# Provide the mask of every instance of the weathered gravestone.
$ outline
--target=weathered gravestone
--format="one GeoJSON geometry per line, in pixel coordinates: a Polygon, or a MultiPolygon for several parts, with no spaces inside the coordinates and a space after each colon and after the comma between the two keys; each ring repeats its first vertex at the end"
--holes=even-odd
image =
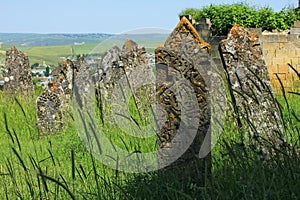
{"type": "MultiPolygon", "coordinates": [[[[250,137],[257,136],[265,137],[268,141],[278,142],[276,138],[283,132],[283,125],[279,110],[270,85],[270,78],[268,72],[267,67],[263,58],[262,51],[258,35],[238,25],[236,23],[230,31],[226,40],[221,41],[220,46],[220,52],[226,72],[228,76],[228,82],[230,87],[230,91],[237,122],[240,127],[244,127],[244,131],[248,132],[250,137]]],[[[266,149],[264,153],[268,153],[266,149]]]]}
{"type": "Polygon", "coordinates": [[[3,89],[8,92],[12,94],[16,94],[19,93],[25,95],[33,94],[34,92],[34,88],[32,80],[31,72],[31,68],[30,68],[28,56],[27,56],[23,53],[22,52],[17,50],[15,46],[13,46],[10,50],[6,52],[6,60],[4,72],[3,77],[4,75],[4,81],[5,81],[3,89]]]}
{"type": "MultiPolygon", "coordinates": [[[[171,170],[176,167],[182,170],[182,176],[190,176],[194,179],[201,180],[200,184],[204,184],[205,171],[210,171],[210,154],[204,159],[199,159],[199,152],[210,125],[211,112],[209,104],[209,94],[210,76],[212,72],[208,70],[210,67],[209,52],[210,46],[202,40],[192,24],[183,16],[175,29],[169,36],[163,47],[159,47],[155,50],[157,74],[157,97],[160,105],[163,109],[164,122],[158,131],[158,144],[159,148],[158,159],[159,168],[164,167],[171,170]],[[175,161],[169,167],[170,161],[175,161]]],[[[210,151],[210,138],[205,142],[209,143],[206,147],[207,155],[210,151]]]]}
{"type": "Polygon", "coordinates": [[[64,102],[68,108],[68,105],[73,93],[74,81],[78,71],[78,68],[81,66],[75,65],[76,60],[75,62],[68,59],[67,60],[62,62],[62,67],[60,75],[59,80],[57,80],[61,85],[64,91],[64,97],[62,97],[64,102]]]}
{"type": "Polygon", "coordinates": [[[104,57],[98,70],[98,74],[102,75],[100,79],[101,87],[105,90],[101,92],[107,97],[105,98],[110,98],[112,90],[116,85],[121,78],[125,78],[127,76],[130,86],[134,88],[137,85],[139,85],[144,82],[148,83],[147,81],[154,77],[149,74],[152,70],[149,64],[149,60],[146,53],[145,48],[142,47],[140,48],[137,43],[127,38],[124,44],[122,50],[115,46],[105,53],[104,57]]]}
{"type": "Polygon", "coordinates": [[[38,124],[40,134],[54,132],[60,130],[63,126],[64,114],[69,108],[70,100],[72,96],[74,84],[74,80],[77,73],[77,70],[82,62],[78,61],[79,65],[75,65],[74,62],[68,59],[68,60],[62,62],[62,68],[56,68],[52,71],[52,75],[54,78],[54,80],[50,82],[48,86],[42,94],[37,98],[36,103],[37,104],[38,124]]]}
{"type": "Polygon", "coordinates": [[[135,100],[139,110],[141,111],[142,107],[142,99],[148,98],[148,102],[149,104],[154,101],[155,95],[155,82],[153,70],[150,64],[150,62],[144,47],[139,47],[137,43],[127,38],[120,54],[120,60],[118,63],[119,66],[124,68],[125,76],[120,80],[119,80],[122,85],[126,85],[126,82],[135,98],[135,100]]]}
{"type": "Polygon", "coordinates": [[[63,112],[61,100],[61,96],[65,94],[62,88],[59,83],[50,81],[47,88],[45,90],[37,99],[36,101],[37,107],[37,123],[39,130],[40,136],[44,133],[51,133],[59,130],[62,126],[62,112],[63,112]]]}
{"type": "MultiPolygon", "coordinates": [[[[97,67],[95,74],[93,76],[93,80],[95,84],[98,84],[104,77],[109,69],[109,68],[113,67],[113,63],[119,61],[119,54],[121,51],[119,47],[118,46],[114,46],[106,52],[105,53],[103,58],[100,63],[97,67]]],[[[109,78],[109,75],[108,76],[109,78]]]]}
{"type": "Polygon", "coordinates": [[[91,90],[90,71],[90,67],[88,63],[86,62],[82,56],[80,56],[74,63],[76,67],[77,71],[74,81],[73,94],[76,96],[73,98],[76,98],[76,102],[78,102],[80,108],[86,107],[87,104],[94,104],[94,101],[90,99],[91,95],[91,90]]]}
{"type": "MultiPolygon", "coordinates": [[[[102,75],[99,79],[100,81],[96,84],[98,88],[97,91],[101,109],[106,114],[107,107],[110,107],[113,111],[113,113],[121,113],[126,115],[128,112],[127,108],[129,99],[133,96],[139,108],[140,102],[139,96],[145,96],[147,92],[151,90],[152,98],[155,98],[154,75],[144,47],[139,47],[137,43],[127,38],[121,50],[115,46],[106,53],[103,58],[97,75],[102,75]],[[137,91],[143,90],[144,95],[142,95],[137,91]],[[119,106],[111,107],[112,103],[119,106]]],[[[117,121],[123,121],[125,125],[126,123],[123,118],[117,121]]]]}

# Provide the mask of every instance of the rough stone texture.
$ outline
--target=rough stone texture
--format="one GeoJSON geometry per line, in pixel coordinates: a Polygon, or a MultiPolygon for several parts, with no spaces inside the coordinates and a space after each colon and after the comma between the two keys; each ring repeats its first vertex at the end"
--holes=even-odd
{"type": "Polygon", "coordinates": [[[69,103],[73,93],[74,81],[78,70],[81,65],[84,61],[82,61],[80,57],[75,63],[69,59],[62,62],[62,68],[56,67],[52,72],[52,76],[54,77],[54,81],[51,81],[48,86],[42,94],[38,97],[36,101],[37,105],[38,123],[39,130],[40,134],[55,132],[63,127],[64,114],[67,112],[70,107],[69,103]]]}
{"type": "Polygon", "coordinates": [[[71,98],[73,93],[73,89],[75,77],[77,75],[78,69],[74,62],[68,59],[67,60],[62,62],[62,67],[61,74],[59,82],[60,82],[66,96],[66,102],[68,103],[71,98]]]}
{"type": "Polygon", "coordinates": [[[63,90],[63,93],[60,98],[62,102],[61,102],[63,107],[69,108],[69,102],[72,96],[73,92],[74,81],[75,77],[77,74],[78,70],[78,66],[75,65],[74,62],[68,59],[64,61],[62,61],[62,67],[57,67],[52,70],[52,73],[51,73],[54,78],[53,82],[56,83],[60,84],[60,86],[63,90]]]}
{"type": "Polygon", "coordinates": [[[110,93],[116,82],[121,76],[123,72],[122,69],[117,66],[117,64],[119,61],[119,55],[121,51],[117,46],[113,46],[112,48],[105,53],[100,65],[97,70],[97,73],[94,75],[96,83],[97,91],[98,98],[103,99],[101,98],[108,99],[109,99],[111,94],[110,93]]]}
{"type": "Polygon", "coordinates": [[[89,64],[85,61],[83,57],[78,57],[77,61],[75,63],[76,69],[78,69],[77,75],[75,76],[74,85],[74,92],[76,100],[77,101],[80,108],[82,108],[88,104],[94,103],[95,102],[90,102],[91,93],[91,89],[90,72],[90,68],[89,64]]]}
{"type": "Polygon", "coordinates": [[[53,77],[53,81],[55,82],[59,82],[59,81],[61,74],[62,69],[59,67],[53,67],[51,73],[51,74],[53,77]]]}
{"type": "Polygon", "coordinates": [[[137,51],[139,48],[137,43],[133,41],[128,38],[127,38],[123,46],[122,51],[125,52],[137,51]]]}
{"type": "MultiPolygon", "coordinates": [[[[206,94],[207,90],[204,79],[193,65],[179,55],[171,51],[167,48],[160,47],[156,49],[157,77],[158,77],[157,81],[158,85],[157,90],[157,97],[159,101],[169,114],[168,120],[165,123],[165,125],[159,135],[161,139],[158,142],[159,147],[169,146],[173,137],[174,137],[176,133],[175,124],[180,123],[180,113],[179,102],[176,101],[176,97],[170,88],[180,77],[175,76],[178,71],[191,85],[197,97],[198,102],[201,115],[199,123],[202,128],[205,127],[201,132],[204,136],[207,130],[207,126],[209,123],[209,112],[207,104],[206,94]],[[171,123],[171,127],[167,126],[171,123]]],[[[198,152],[200,148],[200,143],[196,145],[198,145],[198,152]]]]}
{"type": "Polygon", "coordinates": [[[127,38],[120,54],[120,61],[118,62],[118,66],[122,68],[124,68],[126,75],[128,78],[130,86],[131,87],[134,92],[146,83],[148,84],[153,83],[154,83],[154,78],[151,66],[144,47],[139,47],[138,44],[131,40],[128,39],[127,38]]]}
{"type": "Polygon", "coordinates": [[[100,64],[98,66],[96,72],[93,76],[93,80],[96,84],[97,83],[102,80],[102,79],[105,73],[106,74],[110,67],[111,68],[115,62],[119,61],[119,54],[121,51],[120,47],[114,46],[112,48],[107,51],[104,55],[103,59],[102,59],[100,64]]]}
{"type": "Polygon", "coordinates": [[[62,96],[64,92],[62,88],[59,83],[54,83],[51,81],[48,86],[42,94],[38,97],[36,101],[37,107],[37,122],[39,130],[40,136],[44,133],[51,133],[59,130],[62,126],[62,113],[63,113],[61,100],[61,96],[62,96]]]}
{"type": "Polygon", "coordinates": [[[103,73],[98,83],[98,94],[104,102],[113,98],[119,98],[118,94],[114,93],[115,97],[112,97],[112,93],[117,86],[127,86],[132,92],[134,95],[141,87],[145,86],[145,83],[149,84],[154,83],[154,76],[144,47],[139,47],[137,43],[127,38],[121,50],[116,47],[112,47],[105,55],[102,61],[100,69],[102,69],[103,73]]]}
{"type": "MultiPolygon", "coordinates": [[[[158,142],[159,150],[159,165],[163,167],[168,158],[169,155],[173,156],[171,151],[164,152],[164,149],[172,149],[173,138],[178,134],[187,134],[182,137],[192,137],[188,133],[191,128],[185,127],[184,133],[179,133],[180,127],[177,125],[186,126],[182,121],[182,111],[185,106],[188,107],[191,105],[186,105],[178,100],[181,94],[176,94],[169,89],[177,82],[180,84],[183,83],[187,87],[191,87],[196,98],[194,100],[200,110],[188,113],[199,118],[187,116],[187,119],[191,121],[197,129],[196,135],[192,142],[184,154],[179,159],[166,169],[172,169],[172,167],[178,167],[189,174],[182,173],[188,176],[194,176],[195,179],[202,179],[200,184],[204,184],[203,180],[205,171],[210,169],[210,155],[202,160],[198,159],[201,145],[209,129],[211,116],[211,110],[209,104],[209,90],[211,86],[211,79],[216,73],[212,71],[209,56],[210,45],[204,42],[200,37],[196,30],[187,18],[183,16],[173,32],[170,34],[163,47],[158,47],[155,52],[156,57],[157,75],[157,93],[159,102],[165,110],[165,121],[158,133],[159,138],[158,142]],[[200,173],[195,167],[201,166],[200,173]],[[196,162],[203,162],[198,166],[196,162]],[[181,104],[181,109],[177,106],[181,104]],[[176,75],[180,73],[181,77],[176,75]]],[[[210,134],[207,143],[208,153],[210,152],[210,134]]]]}
{"type": "MultiPolygon", "coordinates": [[[[192,63],[201,75],[205,81],[206,86],[207,90],[206,94],[207,102],[209,106],[210,114],[210,125],[209,130],[205,139],[204,144],[208,144],[211,143],[212,146],[216,144],[219,137],[222,131],[225,119],[225,112],[227,101],[226,91],[223,77],[225,73],[223,68],[221,64],[215,62],[214,55],[211,55],[212,49],[211,45],[205,42],[199,34],[199,32],[201,33],[203,29],[195,24],[191,24],[194,20],[191,18],[186,18],[182,16],[179,23],[171,34],[166,41],[165,46],[181,56],[185,59],[192,63]],[[210,142],[205,140],[209,140],[209,136],[211,138],[210,142]]],[[[202,149],[199,156],[203,157],[207,154],[208,150],[202,149]]],[[[207,145],[206,149],[210,148],[207,145]]]]}
{"type": "Polygon", "coordinates": [[[231,97],[233,101],[235,109],[236,118],[239,125],[244,127],[249,132],[250,136],[261,136],[273,141],[276,140],[276,133],[283,132],[283,126],[281,118],[270,84],[270,79],[266,65],[262,55],[262,51],[258,35],[247,30],[236,24],[230,31],[226,40],[223,40],[220,45],[220,49],[225,69],[228,75],[228,80],[231,87],[231,97]]]}
{"type": "Polygon", "coordinates": [[[20,93],[26,95],[35,93],[34,92],[34,88],[32,80],[31,71],[28,58],[25,54],[20,51],[19,51],[13,46],[10,50],[6,52],[6,62],[3,77],[4,75],[4,79],[5,83],[3,89],[8,92],[12,94],[20,93]]]}

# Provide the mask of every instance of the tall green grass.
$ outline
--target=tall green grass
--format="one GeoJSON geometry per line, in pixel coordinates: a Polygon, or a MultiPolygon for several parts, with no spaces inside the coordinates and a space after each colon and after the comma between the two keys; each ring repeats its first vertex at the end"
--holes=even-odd
{"type": "MultiPolygon", "coordinates": [[[[289,93],[285,91],[284,95],[278,93],[277,98],[283,114],[288,142],[293,145],[284,149],[269,160],[262,159],[259,153],[243,142],[236,124],[228,117],[222,134],[212,153],[213,160],[212,176],[208,179],[205,187],[192,181],[191,177],[179,180],[178,175],[182,171],[175,169],[171,173],[155,172],[136,174],[124,173],[105,166],[91,155],[82,144],[71,116],[70,115],[65,123],[65,128],[60,132],[39,137],[36,121],[37,117],[36,113],[35,100],[41,90],[37,88],[35,98],[19,96],[14,98],[0,91],[0,194],[2,199],[284,199],[300,199],[300,160],[296,150],[300,148],[299,139],[300,119],[300,97],[298,93],[289,93]]],[[[127,137],[125,133],[116,126],[108,124],[103,127],[114,143],[122,148],[134,151],[137,146],[143,151],[148,149],[150,145],[155,145],[155,137],[151,142],[139,141],[132,137],[127,137]]],[[[131,108],[130,113],[137,122],[144,126],[147,121],[139,119],[137,111],[131,100],[129,102],[131,108]]]]}

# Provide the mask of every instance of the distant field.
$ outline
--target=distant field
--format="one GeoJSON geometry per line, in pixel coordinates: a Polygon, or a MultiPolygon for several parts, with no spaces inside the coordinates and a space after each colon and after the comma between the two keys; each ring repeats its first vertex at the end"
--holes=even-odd
{"type": "Polygon", "coordinates": [[[61,62],[62,58],[60,57],[67,57],[71,55],[71,46],[39,46],[35,47],[30,47],[22,48],[24,47],[20,47],[18,48],[29,56],[30,62],[31,64],[36,63],[43,63],[45,60],[46,64],[57,65],[57,63],[61,62]]]}
{"type": "MultiPolygon", "coordinates": [[[[30,46],[32,47],[17,46],[17,50],[18,49],[22,51],[28,56],[30,61],[30,65],[34,64],[35,63],[42,63],[44,62],[49,65],[57,65],[64,59],[62,58],[67,58],[73,55],[83,54],[87,54],[91,52],[98,44],[86,44],[82,45],[76,45],[54,46],[30,46]]],[[[4,49],[0,50],[0,59],[5,57],[5,51],[5,50],[9,48],[4,49]]]]}
{"type": "MultiPolygon", "coordinates": [[[[114,45],[116,45],[121,48],[122,48],[124,41],[119,41],[107,40],[98,44],[71,45],[57,46],[17,46],[18,49],[22,51],[28,56],[29,56],[30,64],[31,65],[35,63],[42,63],[44,62],[49,65],[56,65],[61,62],[63,57],[67,58],[73,55],[83,54],[96,53],[103,53],[109,49],[114,45]]],[[[144,46],[147,52],[153,52],[156,47],[164,41],[137,41],[140,46],[144,46]]],[[[9,47],[4,48],[0,49],[0,59],[5,59],[5,50],[9,49],[9,47]]]]}
{"type": "Polygon", "coordinates": [[[116,35],[99,33],[89,34],[24,34],[4,33],[0,33],[0,41],[2,44],[2,48],[0,48],[0,59],[1,63],[5,57],[5,51],[14,45],[20,50],[29,56],[30,64],[47,62],[45,63],[49,65],[56,65],[62,61],[62,57],[66,57],[75,56],[79,54],[99,53],[102,54],[114,45],[122,47],[126,39],[129,38],[137,42],[140,46],[144,46],[148,52],[153,52],[157,46],[165,41],[168,35],[167,33],[158,33],[138,34],[126,34],[116,35]],[[78,44],[83,43],[83,45],[73,45],[77,43],[78,44]]]}

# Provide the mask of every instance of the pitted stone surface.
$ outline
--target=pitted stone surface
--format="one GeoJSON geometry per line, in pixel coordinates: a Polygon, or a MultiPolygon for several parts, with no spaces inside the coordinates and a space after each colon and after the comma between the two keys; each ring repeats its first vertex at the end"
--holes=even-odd
{"type": "MultiPolygon", "coordinates": [[[[179,55],[165,48],[156,48],[157,77],[157,97],[159,102],[165,109],[168,114],[167,119],[164,125],[160,131],[159,129],[159,135],[160,139],[157,144],[162,148],[169,145],[174,137],[175,136],[177,127],[180,123],[180,114],[181,116],[179,105],[178,107],[179,102],[176,101],[176,97],[170,88],[174,84],[178,81],[179,78],[176,72],[179,72],[190,84],[193,89],[198,102],[200,115],[199,124],[202,130],[198,129],[205,137],[207,126],[209,123],[209,109],[207,104],[206,93],[206,88],[205,81],[194,66],[179,55]]],[[[200,148],[200,141],[197,145],[198,152],[200,148]]]]}
{"type": "Polygon", "coordinates": [[[77,74],[78,70],[78,66],[75,65],[74,62],[68,59],[67,60],[62,62],[62,68],[61,73],[62,77],[60,77],[60,82],[69,101],[71,99],[74,83],[75,77],[77,74]]]}
{"type": "Polygon", "coordinates": [[[122,48],[122,51],[125,52],[137,51],[139,48],[137,43],[132,40],[131,41],[128,37],[125,41],[125,42],[122,48]]]}
{"type": "Polygon", "coordinates": [[[75,76],[74,85],[74,92],[76,100],[81,108],[85,107],[87,104],[91,104],[93,102],[90,102],[91,92],[90,70],[89,64],[85,61],[83,57],[78,57],[78,58],[74,63],[76,67],[76,69],[78,69],[77,75],[75,76]]]}
{"type": "MultiPolygon", "coordinates": [[[[171,166],[179,167],[182,169],[189,169],[188,175],[197,171],[195,168],[201,145],[205,137],[208,143],[206,156],[210,151],[210,132],[208,132],[212,115],[210,105],[211,101],[210,96],[214,95],[218,96],[218,91],[214,92],[213,86],[217,83],[221,83],[222,79],[212,67],[210,60],[210,45],[204,42],[188,19],[182,17],[180,21],[172,33],[171,33],[163,46],[157,48],[155,52],[157,72],[157,94],[160,104],[165,110],[165,122],[162,129],[158,130],[158,145],[160,149],[170,148],[173,139],[178,133],[180,123],[182,119],[182,109],[178,109],[178,104],[181,104],[181,107],[190,105],[183,105],[182,102],[178,102],[178,97],[167,88],[172,87],[172,80],[182,82],[175,74],[180,74],[188,83],[193,89],[198,108],[193,115],[200,115],[199,119],[189,119],[199,128],[195,137],[185,153],[175,162],[171,166]],[[158,68],[163,68],[162,70],[158,68]]],[[[207,156],[201,167],[201,175],[196,175],[203,180],[205,168],[210,171],[210,156],[207,156]]],[[[159,165],[163,166],[169,155],[159,152],[159,165]]],[[[191,137],[187,133],[184,137],[191,137]]]]}
{"type": "Polygon", "coordinates": [[[30,68],[28,56],[27,56],[23,53],[22,52],[17,50],[16,47],[12,47],[9,51],[6,52],[6,60],[4,72],[3,74],[5,83],[3,89],[8,92],[12,94],[20,93],[21,94],[27,95],[31,94],[31,96],[34,92],[34,88],[32,80],[31,72],[31,68],[30,68]]]}
{"type": "Polygon", "coordinates": [[[246,129],[248,129],[251,136],[257,136],[259,135],[274,140],[275,133],[279,132],[283,133],[283,125],[279,110],[270,85],[270,79],[266,65],[262,55],[262,51],[258,35],[247,30],[239,25],[235,24],[229,33],[227,39],[222,41],[220,45],[220,51],[230,83],[229,83],[232,89],[231,97],[235,103],[235,111],[238,122],[241,127],[243,123],[246,129]]]}
{"type": "Polygon", "coordinates": [[[65,114],[70,108],[70,101],[72,97],[74,86],[74,80],[77,74],[79,68],[82,62],[79,58],[75,63],[69,59],[62,62],[62,68],[57,67],[52,71],[52,75],[54,78],[54,80],[50,82],[48,86],[42,94],[38,97],[36,101],[37,105],[38,123],[39,131],[41,135],[45,133],[50,133],[55,132],[63,128],[64,123],[63,122],[65,114]]]}
{"type": "MultiPolygon", "coordinates": [[[[100,64],[98,66],[96,72],[93,76],[93,80],[96,84],[97,83],[103,79],[105,73],[106,75],[110,69],[111,68],[113,67],[114,63],[119,61],[119,55],[121,51],[120,47],[114,46],[112,48],[107,51],[104,55],[103,59],[102,59],[100,64]]],[[[111,75],[107,75],[108,77],[111,75]]]]}
{"type": "Polygon", "coordinates": [[[38,97],[36,101],[37,107],[37,122],[39,130],[40,136],[44,133],[52,133],[59,130],[62,126],[62,114],[63,112],[61,100],[61,96],[64,92],[62,88],[59,83],[54,83],[51,81],[48,86],[42,94],[38,97]]]}
{"type": "Polygon", "coordinates": [[[154,77],[150,63],[146,53],[145,48],[140,48],[137,43],[129,39],[126,39],[121,51],[116,47],[112,47],[105,55],[102,61],[102,71],[104,72],[100,79],[100,81],[96,84],[98,88],[98,93],[100,90],[102,102],[103,104],[103,101],[113,99],[112,94],[114,90],[117,86],[122,86],[127,85],[134,95],[137,91],[137,90],[149,83],[154,83],[154,77]]]}

